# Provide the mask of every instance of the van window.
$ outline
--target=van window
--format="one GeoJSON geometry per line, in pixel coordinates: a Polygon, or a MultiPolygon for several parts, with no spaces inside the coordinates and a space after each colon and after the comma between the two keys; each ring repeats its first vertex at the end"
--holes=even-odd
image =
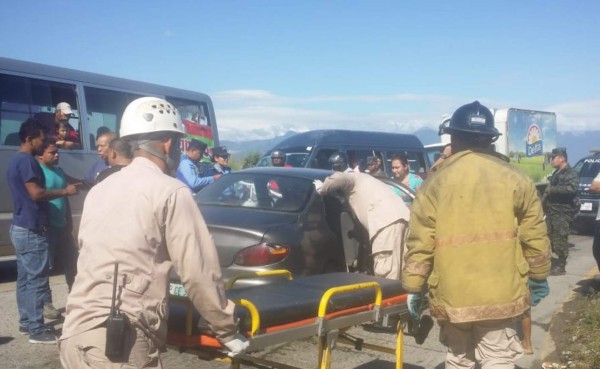
{"type": "MultiPolygon", "coordinates": [[[[427,167],[425,161],[425,156],[422,152],[407,151],[403,152],[407,157],[409,162],[410,172],[412,172],[420,175],[425,173],[427,167]]],[[[391,169],[391,158],[399,152],[387,152],[386,167],[391,169]]]]}
{"type": "Polygon", "coordinates": [[[79,133],[80,129],[77,107],[77,101],[75,91],[75,85],[11,75],[0,74],[0,145],[19,146],[20,142],[18,132],[22,122],[33,116],[46,124],[49,132],[54,132],[55,127],[54,120],[54,114],[56,105],[61,102],[68,102],[75,113],[69,124],[79,133]]]}
{"type": "Polygon", "coordinates": [[[329,163],[329,157],[340,149],[330,148],[320,148],[312,160],[310,167],[313,168],[330,170],[331,166],[329,163]]]}

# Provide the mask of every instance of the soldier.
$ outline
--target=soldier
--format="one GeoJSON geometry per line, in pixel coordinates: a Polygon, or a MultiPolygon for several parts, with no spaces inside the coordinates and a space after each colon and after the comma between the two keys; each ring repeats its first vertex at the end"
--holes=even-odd
{"type": "Polygon", "coordinates": [[[540,202],[535,186],[525,174],[508,163],[507,158],[494,152],[490,147],[500,134],[494,126],[494,118],[489,109],[476,101],[456,109],[445,132],[451,134],[452,154],[421,186],[412,207],[402,281],[403,286],[409,293],[407,304],[413,318],[420,319],[421,298],[426,282],[430,291],[430,313],[439,320],[441,341],[447,347],[446,368],[474,368],[477,361],[482,369],[501,368],[514,368],[514,361],[524,353],[517,335],[518,317],[528,310],[531,302],[536,303],[550,292],[546,280],[550,267],[549,243],[540,202]]]}
{"type": "Polygon", "coordinates": [[[568,236],[570,233],[570,225],[573,220],[575,213],[575,202],[579,181],[577,174],[570,166],[567,161],[567,155],[566,148],[559,147],[552,150],[550,163],[555,170],[550,177],[548,185],[543,194],[542,200],[543,206],[546,216],[546,222],[552,250],[557,256],[556,264],[551,268],[551,275],[555,276],[564,275],[568,256],[568,236]]]}

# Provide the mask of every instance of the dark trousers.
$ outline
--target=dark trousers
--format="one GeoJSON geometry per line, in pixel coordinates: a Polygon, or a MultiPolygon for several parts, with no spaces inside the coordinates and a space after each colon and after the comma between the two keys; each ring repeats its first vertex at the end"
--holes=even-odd
{"type": "Polygon", "coordinates": [[[77,273],[77,268],[78,250],[76,246],[72,235],[68,227],[60,228],[50,227],[48,234],[50,249],[51,250],[50,255],[52,269],[65,274],[65,279],[68,286],[68,290],[70,291],[77,273]]]}
{"type": "Polygon", "coordinates": [[[597,220],[595,225],[595,229],[593,245],[592,249],[594,258],[596,262],[599,269],[600,271],[600,221],[597,220]]]}
{"type": "Polygon", "coordinates": [[[566,265],[569,252],[568,247],[568,237],[570,233],[570,224],[572,220],[570,216],[558,213],[548,213],[546,216],[546,221],[548,234],[549,240],[550,238],[552,252],[558,256],[557,265],[564,267],[566,265]]]}

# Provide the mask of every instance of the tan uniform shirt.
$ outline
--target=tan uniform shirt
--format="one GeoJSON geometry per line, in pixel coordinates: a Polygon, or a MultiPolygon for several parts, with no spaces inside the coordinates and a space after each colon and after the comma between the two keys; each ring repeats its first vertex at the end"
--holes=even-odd
{"type": "MultiPolygon", "coordinates": [[[[337,192],[348,199],[349,205],[361,224],[366,228],[369,234],[369,239],[372,241],[379,231],[392,224],[401,220],[408,221],[410,216],[410,212],[401,197],[397,196],[394,192],[388,185],[376,178],[368,174],[351,172],[353,173],[347,173],[337,172],[326,178],[319,192],[321,194],[327,194],[332,195],[337,192]]],[[[382,247],[388,246],[387,250],[372,250],[373,253],[380,251],[390,251],[399,245],[387,244],[382,247]]]]}
{"type": "Polygon", "coordinates": [[[181,182],[166,175],[150,160],[138,157],[129,165],[94,187],[86,197],[79,232],[80,254],[78,264],[78,274],[67,302],[66,315],[61,340],[103,324],[109,314],[111,304],[114,264],[119,262],[118,291],[118,308],[127,315],[132,322],[144,330],[161,348],[166,338],[167,297],[169,284],[168,274],[172,265],[180,278],[194,306],[210,324],[221,340],[228,341],[235,328],[233,313],[234,304],[225,297],[220,266],[213,240],[188,187],[181,182]]]}

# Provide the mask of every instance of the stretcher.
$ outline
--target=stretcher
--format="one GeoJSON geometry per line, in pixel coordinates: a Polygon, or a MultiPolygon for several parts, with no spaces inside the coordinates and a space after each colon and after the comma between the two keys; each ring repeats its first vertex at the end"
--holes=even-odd
{"type": "MultiPolygon", "coordinates": [[[[403,329],[410,316],[406,304],[407,295],[400,282],[357,273],[332,273],[292,279],[288,271],[271,271],[239,276],[228,281],[228,288],[241,278],[249,278],[268,275],[279,279],[271,284],[226,290],[227,297],[236,303],[236,314],[240,331],[248,338],[250,344],[247,354],[239,355],[230,361],[230,368],[239,368],[240,363],[286,369],[295,368],[284,363],[279,363],[252,356],[251,353],[275,345],[313,337],[317,338],[317,368],[326,369],[330,367],[332,351],[336,343],[351,344],[357,349],[365,348],[395,355],[397,369],[402,369],[403,329]],[[396,320],[396,344],[393,348],[367,343],[346,333],[349,328],[360,324],[377,322],[385,324],[396,320]]],[[[192,306],[183,287],[173,281],[170,288],[169,313],[167,344],[171,349],[196,354],[202,359],[227,361],[227,356],[220,343],[202,323],[202,319],[192,306]]]]}

